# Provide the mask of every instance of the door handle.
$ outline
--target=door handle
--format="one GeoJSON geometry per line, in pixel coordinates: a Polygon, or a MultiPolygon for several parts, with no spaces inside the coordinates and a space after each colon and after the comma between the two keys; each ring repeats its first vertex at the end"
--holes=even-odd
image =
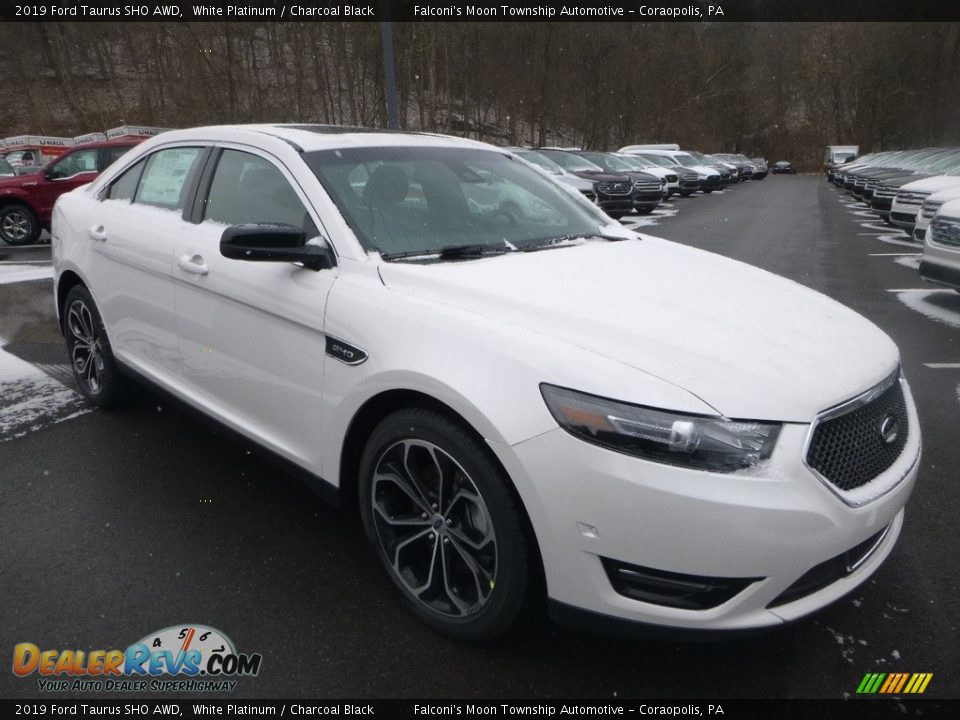
{"type": "Polygon", "coordinates": [[[95,225],[90,228],[89,233],[90,239],[101,242],[105,242],[107,239],[107,234],[104,225],[95,225]]]}
{"type": "Polygon", "coordinates": [[[178,265],[180,269],[191,274],[204,275],[208,274],[209,270],[207,266],[204,262],[202,256],[198,254],[184,255],[179,258],[178,265]]]}

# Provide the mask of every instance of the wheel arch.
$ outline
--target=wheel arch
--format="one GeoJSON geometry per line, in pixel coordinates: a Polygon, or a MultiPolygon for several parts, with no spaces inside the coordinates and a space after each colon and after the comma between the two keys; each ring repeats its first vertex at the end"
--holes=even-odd
{"type": "Polygon", "coordinates": [[[367,439],[380,422],[395,411],[410,408],[422,408],[431,409],[448,416],[459,424],[485,448],[489,458],[508,480],[510,490],[514,495],[522,514],[525,532],[532,543],[535,554],[538,576],[536,580],[541,589],[545,588],[544,569],[539,539],[532,521],[530,513],[516,483],[496,453],[492,450],[483,434],[459,412],[448,404],[423,391],[410,389],[389,389],[368,398],[356,411],[348,425],[341,448],[338,478],[339,484],[337,494],[338,504],[341,508],[358,513],[358,492],[360,461],[367,439]]]}
{"type": "Polygon", "coordinates": [[[74,270],[65,270],[60,275],[57,283],[56,292],[56,308],[59,327],[63,335],[63,322],[66,299],[71,289],[78,285],[87,288],[87,284],[83,280],[74,270]]]}
{"type": "MultiPolygon", "coordinates": [[[[378,424],[393,412],[409,408],[428,408],[449,416],[459,424],[486,447],[486,439],[464,416],[448,404],[425,392],[418,390],[397,388],[382,391],[366,400],[356,411],[348,424],[341,448],[338,478],[340,502],[344,507],[354,509],[357,503],[357,491],[360,460],[367,439],[378,424]]],[[[496,459],[498,466],[506,472],[501,463],[496,459]]]]}

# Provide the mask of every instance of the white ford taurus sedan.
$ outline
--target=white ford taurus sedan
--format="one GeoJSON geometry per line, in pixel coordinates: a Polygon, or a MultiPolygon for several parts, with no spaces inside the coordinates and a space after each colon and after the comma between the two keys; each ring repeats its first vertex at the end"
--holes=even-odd
{"type": "Polygon", "coordinates": [[[138,146],[91,184],[59,198],[52,223],[56,308],[78,383],[89,400],[105,407],[118,400],[129,377],[147,380],[257,443],[361,514],[370,544],[409,608],[432,628],[461,639],[482,640],[504,632],[545,601],[557,620],[613,627],[625,622],[695,630],[735,630],[779,625],[825,606],[864,582],[888,556],[899,536],[922,444],[915,407],[891,339],[864,318],[816,292],[753,267],[677,244],[628,232],[580,196],[502,149],[449,137],[303,125],[255,125],[170,131],[138,146]]]}

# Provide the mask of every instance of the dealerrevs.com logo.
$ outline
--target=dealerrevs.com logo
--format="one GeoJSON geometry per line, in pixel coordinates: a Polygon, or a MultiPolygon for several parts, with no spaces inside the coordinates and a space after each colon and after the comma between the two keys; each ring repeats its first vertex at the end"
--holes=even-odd
{"type": "Polygon", "coordinates": [[[231,640],[214,628],[197,624],[185,624],[166,628],[151,634],[121,650],[42,650],[34,643],[24,642],[14,646],[13,673],[24,678],[37,674],[38,690],[49,692],[141,692],[146,691],[169,692],[228,692],[235,689],[241,677],[257,676],[263,659],[260,653],[246,654],[237,652],[231,640]]]}

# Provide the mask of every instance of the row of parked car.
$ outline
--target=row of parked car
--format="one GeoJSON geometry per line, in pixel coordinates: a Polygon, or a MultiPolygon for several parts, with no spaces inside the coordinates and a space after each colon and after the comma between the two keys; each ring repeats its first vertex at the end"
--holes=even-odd
{"type": "Polygon", "coordinates": [[[674,144],[656,145],[629,145],[613,153],[554,147],[532,148],[510,147],[512,152],[581,192],[598,205],[611,217],[618,219],[632,212],[649,215],[662,201],[676,194],[686,197],[696,192],[710,193],[738,182],[763,179],[769,173],[766,161],[760,158],[750,159],[740,154],[719,154],[707,155],[694,151],[684,151],[674,144]]]}
{"type": "Polygon", "coordinates": [[[923,244],[923,259],[920,266],[920,274],[926,280],[960,290],[960,148],[924,148],[912,150],[872,153],[827,169],[827,179],[866,204],[886,223],[902,230],[912,239],[923,244]]]}
{"type": "MultiPolygon", "coordinates": [[[[689,196],[696,192],[709,193],[746,180],[762,180],[770,171],[766,160],[733,153],[705,154],[690,150],[682,150],[675,144],[625,146],[615,153],[587,151],[577,148],[544,147],[535,149],[520,147],[507,148],[528,162],[581,192],[613,218],[618,219],[630,213],[650,214],[663,201],[674,195],[689,196]]],[[[120,156],[160,128],[123,128],[112,129],[114,136],[106,141],[96,138],[74,145],[43,167],[23,168],[28,174],[17,173],[0,159],[0,240],[13,246],[36,243],[43,229],[48,229],[55,200],[63,193],[90,182],[120,156]]],[[[793,172],[792,166],[782,162],[773,167],[773,172],[793,172]]],[[[524,213],[522,198],[517,204],[516,212],[524,213]]]]}

